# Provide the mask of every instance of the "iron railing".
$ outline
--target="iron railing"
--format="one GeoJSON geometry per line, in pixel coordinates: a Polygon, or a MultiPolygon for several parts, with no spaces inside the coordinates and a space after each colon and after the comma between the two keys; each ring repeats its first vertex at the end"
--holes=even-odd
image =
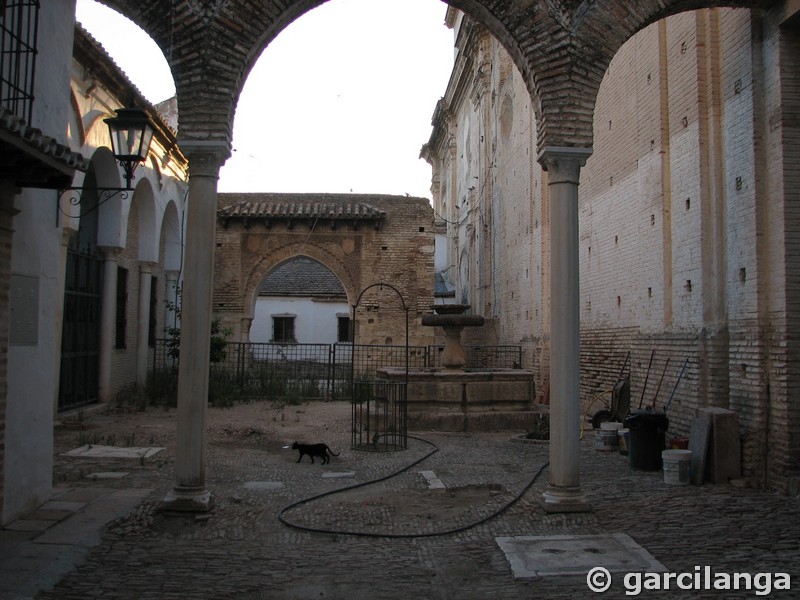
{"type": "MultiPolygon", "coordinates": [[[[320,344],[229,343],[225,347],[222,360],[210,365],[210,376],[216,380],[236,389],[239,396],[270,399],[291,398],[314,399],[351,399],[353,392],[352,381],[372,381],[380,368],[390,367],[420,369],[440,366],[442,346],[403,346],[365,345],[344,343],[320,344]]],[[[524,356],[522,346],[473,346],[465,346],[466,368],[521,368],[524,356]]],[[[178,357],[171,352],[166,339],[158,339],[155,344],[151,374],[177,373],[178,357]]]]}
{"type": "MultiPolygon", "coordinates": [[[[524,364],[524,351],[521,346],[509,345],[493,345],[489,346],[479,345],[462,345],[466,361],[465,368],[498,369],[521,369],[524,364]]],[[[441,367],[441,357],[445,346],[439,345],[427,347],[427,353],[428,367],[441,367]]]]}

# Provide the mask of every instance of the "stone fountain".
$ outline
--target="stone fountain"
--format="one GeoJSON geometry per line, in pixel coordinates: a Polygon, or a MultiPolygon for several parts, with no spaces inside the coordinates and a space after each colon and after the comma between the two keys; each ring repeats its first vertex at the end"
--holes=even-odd
{"type": "MultiPolygon", "coordinates": [[[[432,306],[433,313],[422,316],[422,326],[442,327],[447,341],[441,357],[442,368],[415,369],[408,372],[407,412],[409,429],[432,429],[446,431],[477,431],[510,430],[527,431],[540,416],[541,411],[534,406],[535,392],[532,372],[524,369],[489,368],[467,368],[460,336],[464,327],[478,327],[484,325],[484,317],[466,314],[470,305],[450,304],[432,306]]],[[[385,368],[378,371],[378,379],[400,382],[406,379],[406,370],[399,368],[385,368]]]]}
{"type": "Polygon", "coordinates": [[[421,322],[423,326],[439,326],[443,328],[446,338],[446,342],[441,359],[442,366],[447,369],[462,369],[466,363],[464,352],[461,343],[461,333],[464,327],[483,326],[485,321],[482,316],[463,314],[469,309],[471,305],[455,304],[432,305],[433,314],[424,315],[421,322]]]}

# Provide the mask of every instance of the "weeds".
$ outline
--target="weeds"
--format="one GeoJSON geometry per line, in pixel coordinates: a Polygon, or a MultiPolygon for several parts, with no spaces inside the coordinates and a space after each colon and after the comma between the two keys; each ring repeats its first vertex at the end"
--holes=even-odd
{"type": "Polygon", "coordinates": [[[112,407],[118,412],[124,413],[129,412],[142,412],[146,410],[148,399],[148,393],[140,391],[136,384],[131,384],[119,390],[115,396],[112,407]]]}

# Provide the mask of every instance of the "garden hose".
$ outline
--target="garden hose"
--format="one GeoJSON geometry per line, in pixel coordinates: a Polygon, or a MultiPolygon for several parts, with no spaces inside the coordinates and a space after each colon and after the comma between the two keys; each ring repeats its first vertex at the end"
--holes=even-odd
{"type": "Polygon", "coordinates": [[[548,461],[542,465],[531,480],[514,498],[493,513],[475,522],[451,529],[436,532],[405,534],[364,532],[330,529],[304,526],[289,520],[285,514],[297,507],[332,495],[356,489],[388,480],[401,474],[422,462],[440,450],[438,447],[430,441],[412,436],[407,437],[427,444],[433,448],[430,452],[408,465],[388,475],[372,480],[329,491],[300,500],[288,505],[278,512],[277,517],[280,522],[291,528],[305,532],[376,538],[405,539],[444,536],[463,532],[480,525],[498,516],[513,506],[532,487],[549,463],[548,461]]]}

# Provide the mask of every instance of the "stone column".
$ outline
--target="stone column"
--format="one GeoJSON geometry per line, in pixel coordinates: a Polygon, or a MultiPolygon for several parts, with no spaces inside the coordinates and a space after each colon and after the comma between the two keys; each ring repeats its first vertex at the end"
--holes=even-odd
{"type": "Polygon", "coordinates": [[[241,332],[240,341],[244,343],[250,343],[250,332],[253,320],[253,318],[243,317],[241,320],[241,332]]]}
{"type": "Polygon", "coordinates": [[[591,149],[548,147],[541,152],[539,160],[549,176],[551,261],[550,265],[551,345],[550,370],[550,482],[541,499],[542,506],[548,512],[581,512],[590,510],[590,506],[583,494],[579,483],[580,435],[580,404],[579,387],[580,377],[579,334],[579,259],[578,192],[580,170],[591,153],[591,149]]]}
{"type": "Polygon", "coordinates": [[[164,498],[163,507],[168,510],[192,512],[206,512],[213,506],[212,497],[205,484],[206,455],[206,418],[212,306],[218,173],[221,166],[229,155],[230,149],[227,143],[207,141],[187,141],[180,144],[189,161],[189,188],[183,287],[181,297],[181,332],[178,393],[177,443],[174,487],[164,498]]]}
{"type": "Polygon", "coordinates": [[[101,304],[99,349],[98,366],[98,399],[101,404],[110,402],[111,386],[111,361],[115,343],[116,321],[117,284],[118,264],[121,248],[115,247],[103,247],[104,258],[103,271],[103,283],[101,304]]]}
{"type": "Polygon", "coordinates": [[[144,393],[146,386],[148,361],[150,310],[150,300],[152,284],[152,271],[153,263],[143,261],[140,265],[139,282],[139,293],[137,327],[137,374],[136,381],[138,390],[144,393]]]}

